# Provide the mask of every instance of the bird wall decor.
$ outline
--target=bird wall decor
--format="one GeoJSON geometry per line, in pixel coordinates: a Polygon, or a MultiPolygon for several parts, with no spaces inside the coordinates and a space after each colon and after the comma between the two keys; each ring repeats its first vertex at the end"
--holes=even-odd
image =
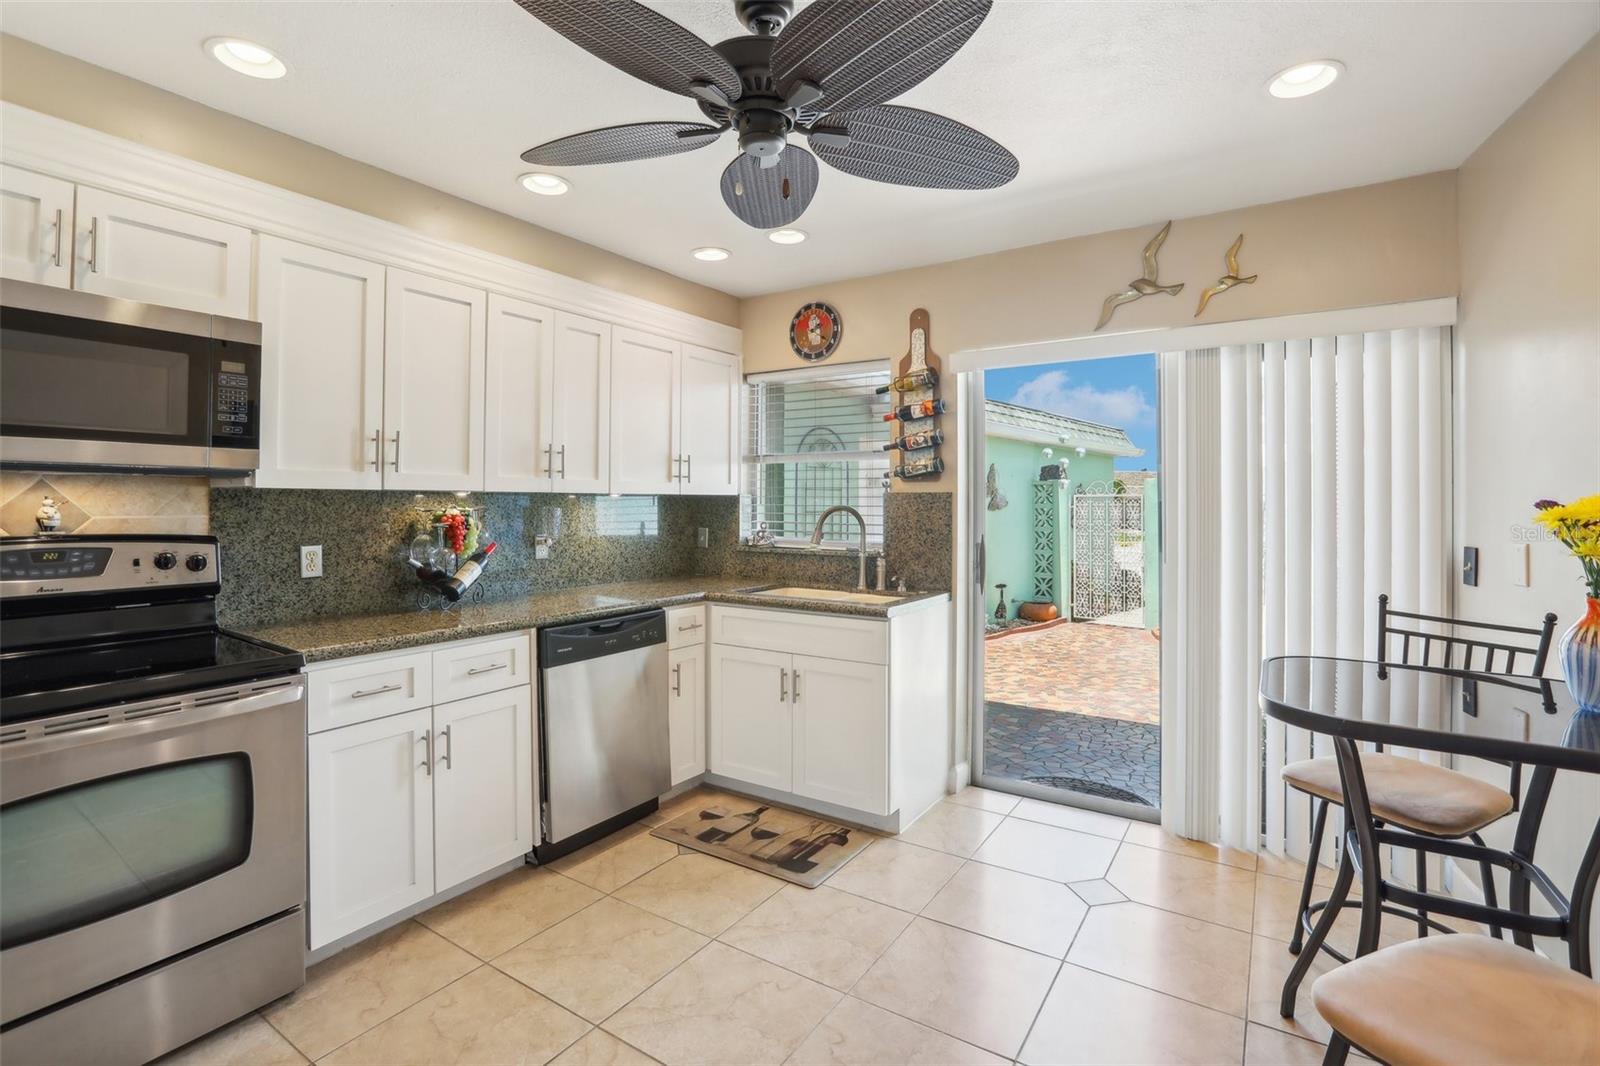
{"type": "Polygon", "coordinates": [[[1213,297],[1237,285],[1254,283],[1259,275],[1241,277],[1239,273],[1238,255],[1244,238],[1242,232],[1229,249],[1225,257],[1227,273],[1218,279],[1216,284],[1203,290],[1194,317],[1200,317],[1213,297]]]}
{"type": "Polygon", "coordinates": [[[1170,219],[1146,245],[1143,252],[1144,271],[1142,276],[1131,281],[1126,289],[1112,294],[1105,299],[1099,321],[1095,327],[1095,332],[1106,326],[1117,307],[1155,293],[1177,294],[1184,288],[1183,283],[1162,286],[1159,282],[1159,270],[1157,256],[1173,225],[1170,219]]]}

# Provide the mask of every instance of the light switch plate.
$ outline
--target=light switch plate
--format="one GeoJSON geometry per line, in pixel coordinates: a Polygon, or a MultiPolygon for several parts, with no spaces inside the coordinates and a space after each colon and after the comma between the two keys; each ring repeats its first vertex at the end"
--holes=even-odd
{"type": "Polygon", "coordinates": [[[1531,545],[1525,542],[1513,546],[1512,565],[1512,579],[1514,585],[1522,587],[1531,586],[1531,545]]]}
{"type": "Polygon", "coordinates": [[[300,547],[300,574],[302,578],[320,578],[323,574],[323,558],[322,545],[300,547]]]}
{"type": "Polygon", "coordinates": [[[697,527],[697,547],[706,549],[709,545],[709,532],[708,527],[697,527]]]}

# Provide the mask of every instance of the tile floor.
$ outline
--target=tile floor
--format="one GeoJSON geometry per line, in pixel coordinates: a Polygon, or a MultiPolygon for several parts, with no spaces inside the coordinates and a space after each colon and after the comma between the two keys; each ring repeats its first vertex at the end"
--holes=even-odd
{"type": "MultiPolygon", "coordinates": [[[[877,839],[817,890],[807,890],[655,840],[642,825],[543,869],[521,869],[318,964],[302,990],[174,1054],[170,1063],[556,1063],[858,1064],[1061,1063],[1314,1064],[1329,1033],[1305,994],[1294,1020],[1277,1016],[1299,870],[1295,865],[1176,839],[1149,825],[970,788],[939,805],[898,839],[877,839]]],[[[1409,932],[1389,922],[1390,938],[1409,932]]]]}

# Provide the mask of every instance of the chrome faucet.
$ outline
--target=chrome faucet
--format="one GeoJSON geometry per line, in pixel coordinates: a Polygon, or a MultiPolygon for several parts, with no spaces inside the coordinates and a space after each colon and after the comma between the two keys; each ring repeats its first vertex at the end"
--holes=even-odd
{"type": "Polygon", "coordinates": [[[866,579],[867,536],[865,522],[858,510],[845,505],[835,505],[822,512],[817,521],[810,539],[810,545],[814,548],[821,546],[824,523],[836,513],[844,513],[854,517],[860,528],[860,542],[858,552],[858,591],[868,591],[866,579]]]}

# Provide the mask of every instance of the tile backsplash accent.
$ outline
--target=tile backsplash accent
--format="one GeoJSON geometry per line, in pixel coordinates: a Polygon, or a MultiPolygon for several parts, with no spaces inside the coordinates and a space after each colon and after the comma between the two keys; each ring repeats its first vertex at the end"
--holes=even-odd
{"type": "Polygon", "coordinates": [[[55,499],[63,520],[57,532],[88,534],[137,533],[202,534],[208,532],[209,482],[206,477],[176,477],[141,475],[0,472],[0,535],[25,536],[38,534],[35,514],[46,495],[55,499]]]}
{"type": "Polygon", "coordinates": [[[404,562],[413,537],[423,530],[427,517],[418,508],[439,509],[460,503],[482,508],[485,535],[498,546],[480,581],[486,599],[501,599],[546,589],[694,573],[696,499],[672,497],[613,498],[551,494],[475,494],[462,501],[450,494],[357,491],[218,488],[211,493],[212,532],[219,538],[225,577],[219,609],[224,625],[241,627],[299,621],[318,617],[403,610],[417,606],[419,586],[404,562]],[[299,546],[322,545],[324,577],[306,579],[298,575],[299,546]],[[534,535],[555,531],[555,510],[561,511],[559,534],[547,560],[535,560],[534,535]]]}

